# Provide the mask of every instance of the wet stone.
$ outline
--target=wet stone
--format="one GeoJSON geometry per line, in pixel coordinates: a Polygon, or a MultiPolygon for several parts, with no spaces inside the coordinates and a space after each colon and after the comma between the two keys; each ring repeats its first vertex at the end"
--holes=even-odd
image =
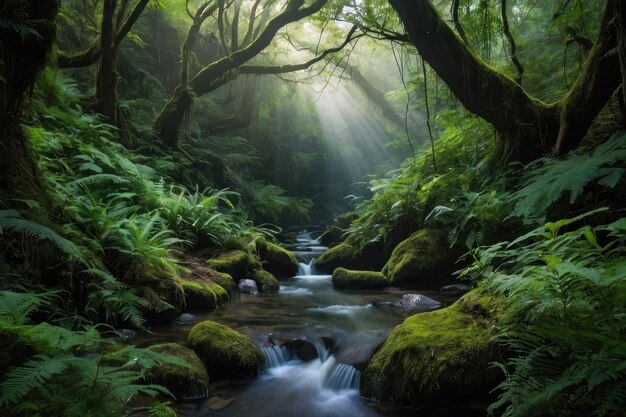
{"type": "Polygon", "coordinates": [[[317,359],[319,355],[316,348],[314,344],[302,338],[297,338],[281,343],[281,347],[286,347],[289,349],[293,350],[297,357],[303,361],[308,362],[317,359]]]}
{"type": "Polygon", "coordinates": [[[256,294],[258,293],[258,289],[256,284],[255,281],[248,279],[241,279],[238,284],[238,285],[240,292],[250,294],[256,294]]]}
{"type": "Polygon", "coordinates": [[[184,323],[188,323],[192,322],[196,320],[196,318],[194,315],[187,313],[183,313],[173,322],[181,324],[184,323]]]}
{"type": "Polygon", "coordinates": [[[441,307],[441,303],[433,299],[420,294],[405,294],[400,300],[395,302],[394,306],[401,308],[408,311],[417,310],[432,310],[441,307]]]}
{"type": "Polygon", "coordinates": [[[442,293],[454,295],[461,295],[466,293],[470,291],[471,287],[467,285],[463,284],[453,284],[451,285],[447,285],[443,287],[439,290],[441,294],[442,293]]]}

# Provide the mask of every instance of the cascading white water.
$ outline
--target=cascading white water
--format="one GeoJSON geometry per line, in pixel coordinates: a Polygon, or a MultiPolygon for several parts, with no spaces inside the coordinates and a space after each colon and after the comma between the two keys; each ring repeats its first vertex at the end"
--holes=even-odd
{"type": "MultiPolygon", "coordinates": [[[[360,372],[350,365],[337,363],[335,357],[323,345],[315,344],[319,357],[311,362],[305,363],[298,358],[293,350],[280,346],[263,347],[261,352],[265,355],[267,378],[281,378],[296,381],[300,384],[304,382],[311,387],[318,391],[317,395],[321,395],[323,390],[331,390],[337,395],[346,390],[358,392],[359,386],[360,372]]],[[[354,392],[345,394],[353,396],[354,392]]]]}
{"type": "Polygon", "coordinates": [[[307,263],[299,263],[298,268],[298,276],[311,276],[312,274],[313,262],[315,261],[312,259],[307,263]]]}

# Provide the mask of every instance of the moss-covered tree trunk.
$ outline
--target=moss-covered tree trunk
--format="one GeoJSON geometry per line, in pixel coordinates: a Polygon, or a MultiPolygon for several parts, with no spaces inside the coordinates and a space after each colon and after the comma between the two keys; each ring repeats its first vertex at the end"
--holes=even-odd
{"type": "Polygon", "coordinates": [[[595,46],[590,53],[582,75],[565,99],[559,103],[546,104],[528,95],[521,86],[508,76],[492,68],[471,51],[436,10],[430,0],[388,0],[403,22],[410,40],[425,59],[467,109],[492,124],[499,134],[501,158],[529,161],[549,151],[564,152],[577,146],[585,135],[596,116],[606,103],[621,81],[616,79],[614,70],[618,67],[617,54],[607,54],[608,47],[616,45],[615,27],[612,23],[618,4],[624,0],[608,0],[599,36],[595,46]],[[557,137],[561,138],[561,146],[557,146],[557,137]]]}
{"type": "Polygon", "coordinates": [[[38,75],[46,63],[56,34],[55,19],[59,5],[59,0],[32,0],[28,1],[10,0],[2,4],[2,11],[9,15],[22,16],[24,20],[28,20],[37,34],[21,34],[10,27],[0,28],[0,199],[27,199],[37,201],[43,208],[49,204],[45,188],[42,184],[40,171],[32,153],[29,142],[20,125],[20,118],[25,97],[32,88],[38,75]]]}

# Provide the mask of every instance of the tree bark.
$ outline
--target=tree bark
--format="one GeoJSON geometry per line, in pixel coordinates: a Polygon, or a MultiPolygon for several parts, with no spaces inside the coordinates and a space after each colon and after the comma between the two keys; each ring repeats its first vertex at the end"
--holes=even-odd
{"type": "Polygon", "coordinates": [[[585,63],[582,74],[573,85],[563,103],[560,116],[560,125],[556,140],[554,151],[557,155],[566,153],[576,148],[581,142],[598,113],[606,104],[622,82],[622,77],[620,71],[619,57],[616,50],[617,44],[617,31],[614,23],[618,20],[618,10],[623,0],[609,0],[604,12],[598,38],[593,46],[585,63]]]}
{"type": "MultiPolygon", "coordinates": [[[[409,38],[418,51],[468,110],[481,117],[494,126],[500,137],[499,158],[527,162],[553,149],[557,142],[557,136],[563,136],[563,142],[576,146],[585,135],[591,123],[608,99],[606,92],[617,88],[611,65],[615,68],[616,59],[602,55],[611,30],[607,27],[608,17],[614,14],[616,4],[624,0],[608,0],[597,45],[588,58],[583,75],[572,91],[561,103],[546,104],[530,96],[514,80],[492,68],[473,53],[451,29],[429,0],[388,0],[403,22],[409,38]],[[567,120],[571,126],[561,127],[562,120],[567,120]],[[565,107],[569,107],[565,114],[561,110],[565,107]]],[[[572,147],[567,145],[556,150],[562,152],[572,147]]]]}
{"type": "Polygon", "coordinates": [[[22,36],[9,28],[0,29],[0,191],[2,199],[21,199],[37,201],[44,211],[49,205],[49,199],[41,178],[40,170],[31,151],[29,140],[23,133],[20,123],[23,101],[35,82],[37,76],[45,66],[56,34],[55,20],[59,5],[58,0],[32,0],[27,2],[12,1],[3,6],[9,9],[14,8],[20,12],[24,12],[38,36],[28,35],[22,36]]]}

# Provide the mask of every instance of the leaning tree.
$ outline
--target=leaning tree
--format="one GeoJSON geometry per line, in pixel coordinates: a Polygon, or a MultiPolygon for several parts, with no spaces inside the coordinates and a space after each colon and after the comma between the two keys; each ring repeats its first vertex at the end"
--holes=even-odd
{"type": "MultiPolygon", "coordinates": [[[[500,139],[500,155],[504,158],[526,162],[550,151],[558,155],[576,148],[585,136],[597,115],[624,82],[626,75],[626,41],[625,6],[623,0],[607,0],[600,25],[599,33],[588,54],[580,76],[561,100],[553,103],[546,103],[530,95],[519,83],[523,69],[517,60],[517,81],[492,67],[477,55],[463,38],[467,39],[458,20],[458,16],[453,16],[453,22],[459,33],[458,35],[429,0],[388,0],[404,25],[409,40],[442,80],[446,83],[462,105],[494,126],[500,139]]],[[[502,2],[505,32],[509,29],[506,20],[506,2],[502,2]]]]}

